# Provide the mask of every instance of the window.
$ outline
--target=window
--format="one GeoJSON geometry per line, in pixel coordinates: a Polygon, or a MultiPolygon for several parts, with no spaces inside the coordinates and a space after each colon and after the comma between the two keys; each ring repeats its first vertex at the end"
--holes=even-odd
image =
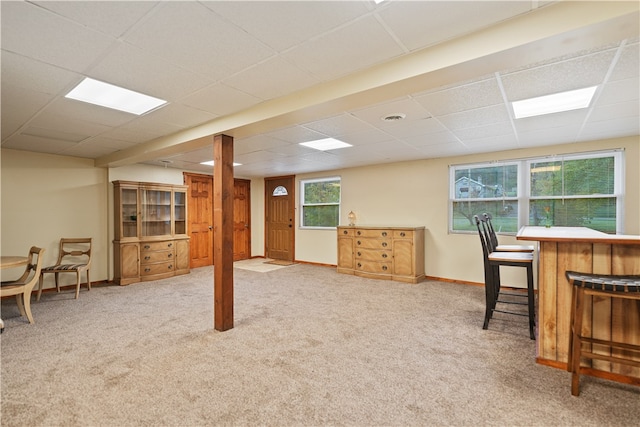
{"type": "Polygon", "coordinates": [[[486,212],[492,213],[495,231],[514,234],[522,225],[582,226],[609,233],[621,231],[622,223],[621,216],[623,195],[622,152],[613,152],[567,155],[496,163],[452,166],[450,170],[451,209],[450,220],[450,232],[477,231],[472,216],[486,212]]]}
{"type": "Polygon", "coordinates": [[[305,180],[301,180],[301,226],[311,228],[332,228],[339,226],[340,199],[341,193],[341,185],[339,177],[321,179],[305,180]]]}

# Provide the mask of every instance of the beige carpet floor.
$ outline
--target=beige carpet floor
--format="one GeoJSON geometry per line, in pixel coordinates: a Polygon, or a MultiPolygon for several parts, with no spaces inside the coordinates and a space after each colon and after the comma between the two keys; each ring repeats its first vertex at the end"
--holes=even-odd
{"type": "Polygon", "coordinates": [[[360,278],[336,273],[334,268],[299,264],[264,273],[235,268],[235,328],[222,333],[213,329],[213,267],[194,269],[190,275],[127,286],[96,286],[90,291],[82,290],[79,300],[73,300],[74,291],[48,292],[32,307],[36,324],[30,325],[19,315],[13,299],[1,301],[6,330],[1,336],[1,426],[424,426],[563,426],[639,426],[640,388],[587,377],[583,379],[581,397],[570,396],[568,372],[535,364],[535,343],[529,340],[525,318],[496,318],[487,330],[481,330],[484,301],[483,288],[427,281],[414,285],[360,278]]]}

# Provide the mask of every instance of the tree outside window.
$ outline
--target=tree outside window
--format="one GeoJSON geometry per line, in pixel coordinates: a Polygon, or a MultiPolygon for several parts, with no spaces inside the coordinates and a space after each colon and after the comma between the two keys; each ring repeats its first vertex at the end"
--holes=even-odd
{"type": "Polygon", "coordinates": [[[301,221],[302,227],[319,228],[330,228],[337,227],[339,224],[341,182],[339,177],[327,178],[301,181],[301,221]]]}

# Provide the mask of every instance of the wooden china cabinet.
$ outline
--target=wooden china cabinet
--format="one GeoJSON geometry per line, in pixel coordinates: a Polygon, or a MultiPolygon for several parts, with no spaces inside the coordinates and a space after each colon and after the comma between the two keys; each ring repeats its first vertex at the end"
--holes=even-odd
{"type": "Polygon", "coordinates": [[[160,279],[190,273],[189,238],[187,231],[187,215],[186,208],[187,186],[127,181],[114,181],[114,222],[115,226],[114,241],[114,282],[120,285],[126,285],[137,282],[160,279]]]}

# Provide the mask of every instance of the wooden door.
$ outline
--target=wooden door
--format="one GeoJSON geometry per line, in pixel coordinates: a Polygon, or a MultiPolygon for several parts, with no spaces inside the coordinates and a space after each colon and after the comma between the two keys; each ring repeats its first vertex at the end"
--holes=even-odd
{"type": "Polygon", "coordinates": [[[250,258],[250,238],[251,230],[250,226],[251,222],[250,217],[250,180],[235,179],[234,182],[234,246],[234,253],[233,260],[236,261],[250,258]]]}
{"type": "Polygon", "coordinates": [[[213,265],[213,182],[212,177],[207,175],[185,174],[185,182],[188,186],[188,214],[190,242],[190,264],[191,268],[213,265]]]}
{"type": "MultiPolygon", "coordinates": [[[[213,176],[185,173],[185,183],[189,186],[188,193],[188,207],[189,223],[191,268],[213,265],[213,237],[214,233],[213,214],[213,176]]],[[[251,232],[250,221],[250,180],[234,179],[234,238],[233,257],[234,261],[250,258],[250,236],[251,232]]]]}
{"type": "Polygon", "coordinates": [[[286,176],[288,177],[265,178],[265,222],[266,244],[265,253],[268,258],[290,261],[294,261],[294,216],[295,212],[294,205],[294,190],[295,176],[286,176]]]}

